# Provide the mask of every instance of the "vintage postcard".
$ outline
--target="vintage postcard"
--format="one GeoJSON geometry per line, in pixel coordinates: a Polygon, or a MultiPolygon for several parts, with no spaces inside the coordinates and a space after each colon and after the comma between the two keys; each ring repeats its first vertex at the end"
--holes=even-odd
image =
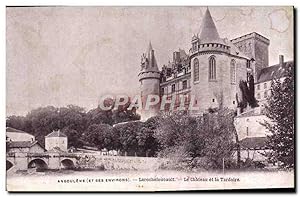
{"type": "Polygon", "coordinates": [[[295,192],[295,106],[294,23],[294,10],[293,6],[271,7],[199,7],[195,6],[183,7],[77,7],[67,6],[25,7],[7,6],[6,11],[6,77],[6,189],[11,192],[24,191],[181,191],[208,190],[283,189],[295,192]]]}

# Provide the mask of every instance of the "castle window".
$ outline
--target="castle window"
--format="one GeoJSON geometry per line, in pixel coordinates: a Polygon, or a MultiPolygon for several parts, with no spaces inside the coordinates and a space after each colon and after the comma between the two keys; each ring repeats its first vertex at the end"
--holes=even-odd
{"type": "Polygon", "coordinates": [[[257,85],[257,90],[260,90],[260,84],[257,85]]]}
{"type": "Polygon", "coordinates": [[[233,101],[233,104],[235,104],[235,101],[233,101]]]}
{"type": "Polygon", "coordinates": [[[264,98],[267,98],[267,91],[265,91],[264,94],[264,98]]]}
{"type": "Polygon", "coordinates": [[[250,61],[248,59],[247,62],[246,67],[249,68],[250,68],[250,61]]]}
{"type": "Polygon", "coordinates": [[[236,83],[236,69],[235,60],[231,60],[230,68],[231,78],[231,83],[234,84],[236,83]]]}
{"type": "Polygon", "coordinates": [[[193,63],[194,67],[194,82],[199,81],[199,60],[196,58],[195,58],[193,63]]]}
{"type": "Polygon", "coordinates": [[[161,90],[161,94],[164,94],[164,88],[162,86],[161,90]]]}
{"type": "Polygon", "coordinates": [[[246,127],[246,135],[249,136],[249,129],[250,128],[246,127]]]}
{"type": "Polygon", "coordinates": [[[209,80],[216,80],[216,61],[214,56],[211,56],[209,59],[209,80]]]}
{"type": "Polygon", "coordinates": [[[267,83],[264,83],[264,89],[267,89],[267,83]]]}
{"type": "Polygon", "coordinates": [[[215,99],[212,99],[212,102],[215,102],[215,99]]]}
{"type": "Polygon", "coordinates": [[[171,89],[172,94],[174,91],[175,93],[175,84],[172,84],[171,89]]]}
{"type": "Polygon", "coordinates": [[[187,89],[187,80],[184,80],[182,83],[182,89],[187,89]]]}
{"type": "Polygon", "coordinates": [[[260,99],[260,93],[257,94],[257,99],[260,99]]]}

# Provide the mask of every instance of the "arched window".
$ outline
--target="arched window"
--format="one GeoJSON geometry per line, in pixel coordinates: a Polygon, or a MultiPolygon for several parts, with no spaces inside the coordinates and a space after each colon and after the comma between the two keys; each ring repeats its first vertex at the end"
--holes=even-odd
{"type": "Polygon", "coordinates": [[[231,82],[233,84],[237,83],[236,82],[236,67],[235,60],[231,60],[230,67],[231,82]]]}
{"type": "Polygon", "coordinates": [[[216,61],[214,56],[211,56],[209,59],[209,80],[216,80],[216,61]]]}
{"type": "Polygon", "coordinates": [[[194,82],[199,81],[199,61],[196,57],[193,62],[194,68],[194,82]]]}

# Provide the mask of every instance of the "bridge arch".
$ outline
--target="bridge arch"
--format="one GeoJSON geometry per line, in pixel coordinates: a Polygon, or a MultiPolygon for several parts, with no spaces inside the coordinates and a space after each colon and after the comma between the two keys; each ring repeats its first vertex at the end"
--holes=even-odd
{"type": "Polygon", "coordinates": [[[46,170],[48,167],[47,163],[42,159],[38,158],[34,159],[32,159],[28,164],[28,169],[29,169],[32,168],[30,169],[35,168],[37,170],[46,170]]]}
{"type": "Polygon", "coordinates": [[[74,164],[73,160],[66,158],[61,160],[61,165],[62,169],[74,169],[75,168],[75,164],[74,164]]]}
{"type": "Polygon", "coordinates": [[[14,166],[14,165],[11,161],[7,160],[6,161],[6,170],[8,170],[14,166]]]}

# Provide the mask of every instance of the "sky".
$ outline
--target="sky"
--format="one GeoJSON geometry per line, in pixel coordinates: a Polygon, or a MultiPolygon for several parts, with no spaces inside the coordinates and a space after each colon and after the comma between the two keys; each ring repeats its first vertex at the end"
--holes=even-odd
{"type": "MultiPolygon", "coordinates": [[[[191,45],[191,37],[200,32],[202,19],[207,7],[8,7],[6,14],[6,107],[7,115],[26,115],[30,110],[40,107],[51,105],[59,107],[71,104],[83,107],[88,110],[97,107],[100,97],[107,94],[126,94],[132,96],[139,93],[138,74],[140,70],[140,61],[142,53],[146,52],[149,41],[151,41],[159,67],[171,60],[173,51],[183,48],[187,53],[191,45]]],[[[286,60],[293,60],[293,7],[208,7],[215,22],[220,37],[232,39],[251,32],[256,32],[270,39],[269,54],[269,65],[278,64],[279,55],[284,55],[286,60]]]]}

